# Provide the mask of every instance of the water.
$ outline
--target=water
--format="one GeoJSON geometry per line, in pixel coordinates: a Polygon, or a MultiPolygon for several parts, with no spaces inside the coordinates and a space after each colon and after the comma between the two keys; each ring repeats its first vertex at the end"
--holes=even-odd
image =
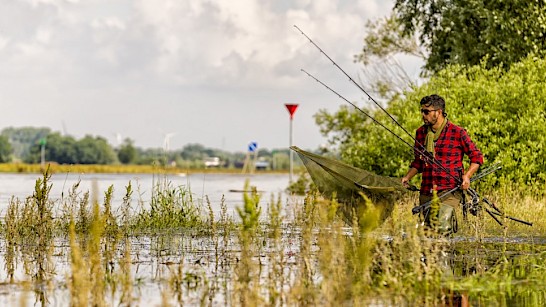
{"type": "MultiPolygon", "coordinates": [[[[125,194],[127,185],[131,182],[133,190],[133,200],[142,200],[145,205],[150,202],[153,186],[160,180],[166,180],[171,183],[173,187],[183,186],[189,189],[197,203],[206,203],[203,201],[207,196],[214,212],[219,212],[222,196],[229,213],[234,212],[235,208],[243,203],[243,192],[247,179],[251,187],[256,187],[262,197],[262,202],[265,203],[269,201],[272,195],[285,201],[289,196],[285,191],[289,183],[289,174],[225,174],[203,173],[165,175],[141,174],[53,174],[50,181],[52,185],[49,199],[58,200],[67,196],[73,185],[79,183],[78,191],[96,193],[101,200],[109,186],[113,185],[114,193],[112,202],[114,208],[121,203],[125,194]],[[97,191],[93,190],[95,184],[97,191]]],[[[39,174],[10,174],[2,173],[0,177],[0,215],[3,216],[12,197],[22,200],[33,194],[36,180],[43,176],[39,174]]]]}
{"type": "MultiPolygon", "coordinates": [[[[77,190],[81,193],[90,192],[90,195],[97,195],[100,202],[111,185],[114,189],[112,204],[113,209],[122,204],[126,191],[126,186],[131,183],[133,191],[132,204],[142,201],[145,207],[150,202],[154,186],[159,182],[169,182],[172,187],[184,186],[190,191],[196,204],[206,204],[205,197],[209,200],[213,211],[220,214],[222,199],[228,210],[227,214],[236,217],[235,208],[243,204],[243,193],[246,183],[255,188],[261,196],[261,206],[266,207],[272,196],[286,204],[295,198],[284,192],[289,183],[289,174],[222,174],[204,173],[163,175],[145,174],[82,174],[53,174],[49,182],[51,185],[50,200],[57,202],[68,196],[74,185],[80,183],[77,190]]],[[[158,288],[169,275],[170,266],[168,261],[183,262],[194,270],[202,270],[202,264],[194,264],[205,254],[209,260],[211,247],[208,239],[200,239],[190,244],[197,246],[205,244],[204,251],[200,248],[179,246],[174,253],[161,256],[155,254],[156,247],[151,243],[151,238],[146,237],[138,238],[134,237],[132,243],[133,249],[130,255],[134,262],[131,267],[132,275],[139,280],[135,295],[142,306],[151,305],[160,305],[161,297],[158,288]]],[[[14,284],[7,283],[8,278],[4,269],[0,270],[0,281],[4,282],[0,288],[0,306],[19,305],[23,304],[28,306],[41,305],[42,299],[35,293],[46,294],[46,305],[57,306],[67,306],[70,301],[70,294],[67,288],[62,286],[70,272],[70,251],[66,238],[56,238],[53,247],[54,251],[51,260],[55,266],[52,281],[53,289],[42,289],[34,293],[26,289],[18,282],[31,279],[29,274],[23,270],[23,265],[17,266],[14,284]]],[[[44,177],[40,174],[10,174],[2,173],[0,177],[0,217],[4,218],[8,205],[13,197],[22,201],[33,194],[37,180],[44,177]]],[[[0,263],[6,263],[5,252],[5,242],[0,240],[0,263]]],[[[180,239],[183,243],[189,240],[185,237],[180,239]]],[[[23,258],[18,258],[17,262],[21,263],[23,258]]],[[[108,298],[114,301],[120,298],[108,298]]]]}
{"type": "MultiPolygon", "coordinates": [[[[202,305],[201,297],[207,298],[210,305],[228,305],[229,295],[236,281],[235,276],[240,251],[234,237],[228,237],[224,244],[222,236],[217,243],[213,237],[194,236],[185,231],[167,236],[131,236],[130,267],[135,305],[146,306],[156,306],[162,303],[161,295],[173,277],[182,278],[185,282],[180,285],[180,293],[184,293],[185,305],[202,305]],[[177,268],[185,270],[177,276],[177,268]]],[[[489,302],[493,305],[526,305],[533,306],[542,305],[546,298],[541,282],[542,274],[533,274],[538,268],[544,270],[544,246],[546,239],[521,237],[501,238],[485,238],[481,242],[471,237],[456,237],[451,242],[450,248],[441,251],[440,257],[420,258],[429,261],[438,261],[438,268],[445,270],[446,276],[460,278],[472,276],[496,279],[492,281],[500,284],[497,277],[488,273],[497,270],[511,277],[507,282],[511,292],[508,299],[503,291],[496,296],[495,290],[478,292],[469,298],[478,305],[482,302],[489,302]],[[514,271],[513,276],[505,272],[507,267],[514,271]]],[[[122,202],[126,187],[131,181],[134,191],[133,198],[149,202],[154,184],[159,180],[167,180],[174,186],[185,186],[191,191],[196,201],[201,202],[207,195],[214,210],[219,212],[222,196],[232,216],[236,207],[243,203],[242,191],[247,180],[262,194],[262,204],[268,203],[271,196],[280,197],[284,205],[289,205],[296,199],[285,192],[289,180],[287,174],[254,174],[250,175],[197,173],[162,176],[143,174],[54,174],[50,182],[52,186],[50,199],[57,200],[67,196],[72,186],[79,182],[79,192],[90,191],[102,196],[110,185],[114,186],[113,203],[114,207],[122,202]]],[[[29,306],[39,306],[45,301],[47,306],[68,306],[71,298],[67,285],[71,271],[70,258],[70,249],[65,237],[59,237],[52,244],[51,257],[36,257],[29,245],[17,245],[15,283],[10,283],[7,274],[7,243],[0,239],[0,269],[0,306],[24,305],[29,306]],[[35,281],[33,271],[27,272],[26,267],[40,260],[44,262],[51,260],[53,264],[50,287],[43,283],[25,285],[22,281],[35,281]]],[[[39,174],[0,174],[0,214],[4,215],[11,197],[22,199],[32,195],[39,174]]],[[[297,228],[284,227],[282,234],[281,249],[284,259],[281,264],[286,272],[304,270],[297,265],[305,262],[299,260],[301,234],[296,233],[297,228]]],[[[252,257],[261,264],[259,271],[263,274],[262,280],[267,280],[269,271],[268,263],[279,260],[276,255],[280,252],[273,247],[267,236],[256,235],[260,243],[260,253],[252,257]]],[[[309,263],[320,263],[321,240],[317,240],[309,257],[313,257],[309,263]]],[[[119,244],[114,263],[108,263],[116,274],[120,274],[120,264],[123,248],[119,244]]],[[[108,290],[105,294],[108,306],[118,306],[119,290],[113,296],[108,290]]],[[[296,275],[287,275],[282,288],[290,288],[296,275]]],[[[171,292],[168,299],[174,304],[175,296],[171,292]]],[[[403,249],[403,244],[385,244],[403,249]]],[[[345,242],[337,241],[342,251],[345,242]]],[[[402,273],[410,276],[415,276],[413,272],[402,273]]],[[[321,272],[317,265],[316,272],[321,272]]]]}

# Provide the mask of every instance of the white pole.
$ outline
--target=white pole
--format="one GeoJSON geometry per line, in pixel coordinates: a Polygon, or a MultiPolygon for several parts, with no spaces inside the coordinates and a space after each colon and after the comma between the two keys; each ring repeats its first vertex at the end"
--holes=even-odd
{"type": "MultiPolygon", "coordinates": [[[[292,137],[293,133],[292,132],[293,116],[298,106],[298,104],[285,104],[286,107],[290,115],[290,119],[289,138],[289,146],[292,147],[292,137]]],[[[290,167],[289,174],[289,183],[292,183],[293,167],[293,153],[291,149],[289,147],[289,160],[290,158],[289,165],[289,169],[290,167]]]]}
{"type": "MultiPolygon", "coordinates": [[[[290,148],[289,151],[290,158],[289,165],[290,170],[289,171],[289,183],[292,183],[293,165],[293,152],[290,148]]],[[[290,132],[289,139],[289,147],[292,147],[292,127],[293,119],[294,118],[290,117],[290,125],[289,134],[290,132]]]]}

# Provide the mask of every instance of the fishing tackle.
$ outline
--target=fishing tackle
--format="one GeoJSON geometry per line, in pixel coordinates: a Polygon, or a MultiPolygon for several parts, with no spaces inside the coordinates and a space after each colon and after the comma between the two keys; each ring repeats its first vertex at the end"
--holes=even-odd
{"type": "MultiPolygon", "coordinates": [[[[457,187],[444,193],[438,197],[440,199],[455,191],[461,189],[462,179],[456,177],[452,174],[431,154],[427,151],[424,145],[420,143],[385,109],[360,85],[350,76],[327,54],[307,35],[297,26],[293,26],[304,36],[340,71],[377,106],[400,128],[415,142],[413,146],[403,139],[393,131],[387,127],[330,87],[308,72],[303,69],[300,70],[305,73],[326,88],[351,105],[370,119],[375,123],[379,125],[405,144],[409,146],[428,162],[439,168],[455,180],[458,185],[457,187]]],[[[532,223],[517,219],[506,215],[501,211],[490,201],[486,198],[482,196],[481,200],[494,209],[494,211],[485,208],[486,212],[498,223],[502,226],[502,223],[498,220],[496,216],[502,216],[511,220],[519,222],[527,225],[532,226],[532,223]]],[[[478,180],[495,171],[501,168],[497,163],[471,178],[471,182],[478,180]]],[[[419,205],[412,209],[413,214],[418,213],[427,208],[429,208],[432,201],[419,205]]],[[[474,190],[469,188],[473,201],[478,206],[480,195],[474,190]]]]}

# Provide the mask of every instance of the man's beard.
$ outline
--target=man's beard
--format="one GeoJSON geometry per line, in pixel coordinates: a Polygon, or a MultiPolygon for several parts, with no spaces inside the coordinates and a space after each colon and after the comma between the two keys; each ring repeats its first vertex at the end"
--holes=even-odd
{"type": "Polygon", "coordinates": [[[436,116],[432,118],[431,121],[428,121],[424,119],[424,121],[425,125],[431,127],[435,124],[436,124],[438,120],[438,116],[436,116]]]}

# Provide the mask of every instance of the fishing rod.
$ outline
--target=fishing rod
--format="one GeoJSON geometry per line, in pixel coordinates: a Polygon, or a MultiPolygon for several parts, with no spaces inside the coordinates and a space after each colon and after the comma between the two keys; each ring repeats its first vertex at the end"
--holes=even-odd
{"type": "MultiPolygon", "coordinates": [[[[487,208],[483,208],[500,226],[504,226],[503,223],[496,217],[499,216],[504,217],[513,221],[521,223],[530,226],[534,225],[532,223],[507,215],[498,208],[494,203],[483,197],[480,201],[485,203],[489,206],[495,211],[490,210],[487,208]]],[[[492,173],[502,168],[499,163],[495,163],[495,164],[485,169],[479,173],[475,176],[470,179],[471,183],[475,181],[479,180],[492,173]]],[[[477,215],[479,208],[480,199],[479,195],[474,189],[470,188],[466,191],[471,195],[472,199],[471,204],[472,208],[470,210],[473,215],[477,215]]],[[[430,208],[432,203],[435,200],[433,199],[423,204],[412,208],[412,213],[416,214],[430,208]]],[[[461,187],[456,187],[441,194],[438,198],[439,200],[454,192],[461,187]]],[[[463,206],[467,206],[464,203],[463,206]]]]}
{"type": "MultiPolygon", "coordinates": [[[[432,155],[427,151],[425,146],[417,141],[398,121],[375,100],[369,93],[350,76],[321,48],[307,35],[297,26],[295,25],[293,26],[304,36],[336,67],[355,85],[376,105],[388,116],[390,117],[392,121],[406,133],[414,142],[420,148],[420,152],[418,152],[421,156],[425,156],[425,159],[432,164],[438,167],[452,178],[454,179],[457,184],[461,184],[461,179],[456,177],[452,174],[432,155]]],[[[330,90],[332,91],[340,97],[342,96],[337,93],[316,78],[312,76],[308,73],[306,71],[302,70],[314,79],[330,90]]],[[[362,112],[359,108],[354,105],[355,104],[349,103],[354,107],[358,109],[362,112]]],[[[399,136],[395,134],[397,138],[402,140],[399,136]]],[[[415,149],[416,146],[410,146],[415,149]]],[[[385,126],[381,125],[382,127],[386,128],[385,126]]],[[[342,98],[347,101],[349,100],[342,98]]],[[[407,144],[404,140],[403,142],[407,144]]]]}
{"type": "MultiPolygon", "coordinates": [[[[414,149],[414,146],[409,143],[403,139],[398,135],[390,129],[363,110],[350,101],[333,89],[308,72],[306,70],[302,69],[300,70],[329,90],[335,94],[340,98],[345,101],[351,105],[356,109],[365,115],[369,118],[375,123],[379,125],[395,136],[397,138],[405,144],[414,149]]],[[[422,152],[418,152],[418,153],[423,154],[422,152]]]]}
{"type": "MultiPolygon", "coordinates": [[[[305,70],[301,68],[301,71],[305,73],[323,86],[345,101],[351,105],[356,109],[365,115],[369,118],[375,123],[379,125],[389,132],[405,144],[411,148],[423,157],[428,161],[432,163],[436,162],[436,165],[442,168],[442,170],[453,177],[458,184],[461,180],[457,178],[450,174],[448,170],[444,167],[438,161],[431,157],[430,153],[426,150],[424,151],[412,145],[403,139],[398,135],[390,129],[353,103],[333,89],[305,70]],[[432,158],[433,160],[429,160],[432,158]]],[[[415,192],[414,186],[410,186],[409,189],[415,192]]]]}
{"type": "MultiPolygon", "coordinates": [[[[477,180],[479,180],[488,175],[502,168],[498,163],[495,164],[482,171],[478,174],[472,177],[470,180],[471,183],[477,180]]],[[[412,209],[412,213],[415,214],[419,213],[423,210],[430,208],[431,205],[433,201],[434,200],[430,200],[430,201],[414,207],[412,209]]],[[[438,197],[439,200],[458,190],[461,187],[456,187],[443,193],[439,196],[438,197]]]]}
{"type": "MultiPolygon", "coordinates": [[[[356,86],[376,105],[387,115],[390,117],[392,121],[414,140],[415,146],[411,145],[391,130],[341,95],[318,79],[306,71],[302,69],[302,71],[331,91],[339,97],[344,100],[395,136],[405,144],[411,147],[412,149],[423,157],[432,164],[438,167],[455,180],[458,185],[462,183],[462,179],[456,177],[435,158],[432,154],[427,151],[425,146],[419,142],[388,112],[360,85],[350,76],[327,54],[307,35],[297,26],[293,26],[313,44],[316,48],[356,86]]],[[[461,188],[460,185],[447,193],[442,194],[444,196],[461,188]]],[[[491,204],[487,198],[483,197],[483,201],[489,204],[491,204]]],[[[488,212],[496,221],[500,223],[489,211],[488,212]]],[[[532,224],[527,222],[521,221],[526,224],[532,226],[532,224]]],[[[474,190],[475,195],[479,196],[477,192],[474,190]]],[[[522,221],[514,218],[510,218],[514,220],[522,221]]]]}
{"type": "Polygon", "coordinates": [[[303,72],[320,84],[351,105],[356,109],[365,115],[369,118],[375,123],[379,125],[396,137],[398,139],[411,148],[416,152],[423,157],[429,162],[439,167],[454,179],[455,179],[458,184],[460,183],[460,179],[451,174],[440,162],[433,158],[429,152],[421,149],[412,145],[403,139],[397,134],[363,110],[333,89],[305,70],[301,69],[302,73],[303,72]]]}
{"type": "Polygon", "coordinates": [[[314,45],[328,60],[344,74],[347,78],[365,94],[367,95],[368,99],[372,101],[376,105],[392,119],[394,123],[395,123],[407,134],[415,141],[415,138],[389,113],[370,95],[369,95],[367,91],[350,76],[329,56],[307,35],[297,26],[295,24],[294,27],[314,45]]]}

